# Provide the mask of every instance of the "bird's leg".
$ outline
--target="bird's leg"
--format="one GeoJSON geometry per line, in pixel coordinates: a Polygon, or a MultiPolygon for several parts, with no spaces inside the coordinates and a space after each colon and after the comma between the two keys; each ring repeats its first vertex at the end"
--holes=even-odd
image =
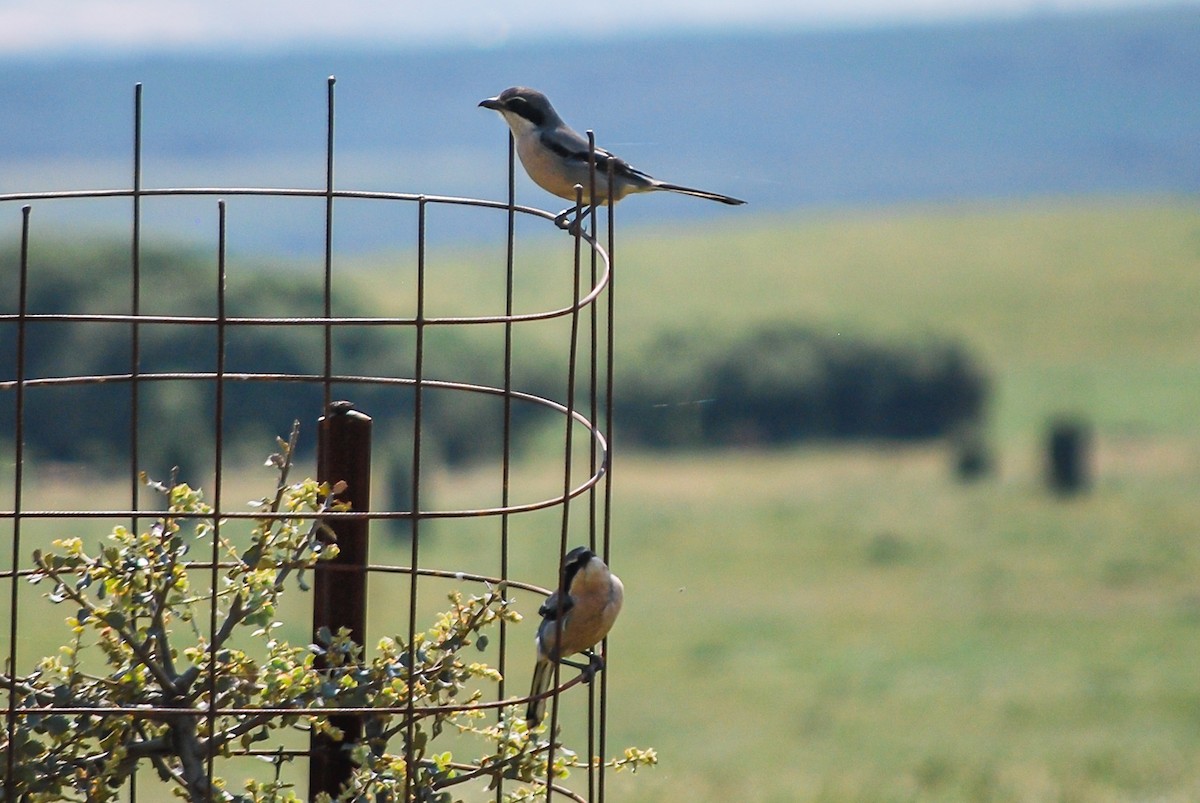
{"type": "Polygon", "coordinates": [[[560,659],[560,663],[567,665],[580,670],[583,674],[585,683],[590,683],[597,672],[603,669],[605,665],[604,659],[596,654],[591,650],[586,650],[581,653],[587,656],[589,660],[586,664],[565,659],[560,659]]]}

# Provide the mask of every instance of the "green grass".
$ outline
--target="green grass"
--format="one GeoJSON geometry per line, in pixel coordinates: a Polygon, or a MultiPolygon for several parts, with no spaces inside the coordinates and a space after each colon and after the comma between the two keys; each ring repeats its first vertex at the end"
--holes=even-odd
{"type": "MultiPolygon", "coordinates": [[[[740,801],[1182,801],[1200,798],[1200,539],[1200,427],[1200,211],[1185,199],[1079,201],[762,217],[742,215],[702,231],[630,232],[620,240],[617,286],[621,359],[630,359],[664,327],[704,334],[787,317],[846,334],[898,338],[931,333],[962,338],[984,360],[996,383],[990,433],[999,473],[974,485],[957,484],[941,447],[802,446],[778,450],[689,454],[639,454],[617,449],[614,473],[614,566],[628,586],[626,608],[612,638],[610,753],[630,744],[659,749],[661,766],[643,774],[609,776],[609,800],[693,803],[740,801]],[[1041,487],[1040,438],[1049,415],[1076,410],[1096,424],[1096,487],[1078,499],[1056,500],[1041,487]]],[[[431,255],[430,315],[497,311],[496,258],[463,251],[431,255]]],[[[438,567],[495,572],[496,524],[467,520],[432,524],[421,555],[438,567]]],[[[520,266],[518,307],[532,308],[570,292],[558,258],[570,252],[556,240],[533,242],[520,266]]],[[[548,585],[554,569],[543,555],[557,542],[557,517],[549,514],[515,517],[513,575],[548,585]]],[[[440,507],[487,499],[499,482],[495,465],[435,474],[429,492],[440,507]]],[[[559,480],[552,461],[533,459],[513,475],[516,499],[549,495],[559,480]]],[[[380,582],[372,606],[372,637],[399,630],[400,585],[380,582]]],[[[533,625],[518,627],[511,689],[524,689],[533,625]]],[[[43,483],[26,503],[35,507],[81,483],[71,477],[43,483]]],[[[380,539],[374,559],[406,563],[406,551],[380,539]]],[[[412,288],[393,271],[383,285],[398,298],[412,288]]],[[[584,708],[571,698],[563,716],[577,720],[584,708]]],[[[364,269],[363,282],[384,275],[364,269]]]]}
{"type": "Polygon", "coordinates": [[[697,461],[631,459],[615,475],[623,541],[619,565],[638,607],[655,613],[623,620],[614,663],[616,734],[658,745],[666,757],[666,784],[638,800],[1099,799],[1170,794],[1187,799],[1200,787],[1193,761],[1200,746],[1200,696],[1192,668],[1200,650],[1195,587],[1200,551],[1189,534],[1199,509],[1187,477],[1111,476],[1088,498],[1061,504],[1045,496],[1031,475],[964,488],[951,484],[943,455],[935,451],[795,450],[766,455],[721,455],[697,461]],[[708,789],[703,795],[680,794],[680,787],[708,789]],[[651,479],[670,476],[669,491],[651,479]]]}

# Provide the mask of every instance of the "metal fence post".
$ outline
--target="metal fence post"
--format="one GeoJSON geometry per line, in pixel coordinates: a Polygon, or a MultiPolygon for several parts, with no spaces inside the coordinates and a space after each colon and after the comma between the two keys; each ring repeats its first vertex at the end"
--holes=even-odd
{"type": "MultiPolygon", "coordinates": [[[[314,574],[313,636],[325,627],[333,634],[343,627],[348,628],[355,642],[365,644],[369,519],[332,520],[331,528],[336,534],[339,553],[335,559],[317,564],[314,574]]],[[[345,400],[331,403],[327,414],[319,420],[318,459],[318,480],[332,485],[343,480],[347,487],[337,499],[350,503],[352,511],[363,512],[369,510],[372,419],[345,400]]],[[[330,716],[330,722],[346,735],[340,744],[319,733],[311,737],[309,770],[309,800],[324,791],[335,797],[354,771],[348,747],[361,739],[363,721],[355,715],[330,716]]]]}

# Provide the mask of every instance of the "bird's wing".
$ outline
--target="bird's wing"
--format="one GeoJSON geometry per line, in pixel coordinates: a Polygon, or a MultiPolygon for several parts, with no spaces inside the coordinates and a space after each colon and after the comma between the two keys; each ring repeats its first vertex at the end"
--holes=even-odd
{"type": "MultiPolygon", "coordinates": [[[[612,161],[614,175],[623,177],[639,183],[644,182],[649,183],[655,181],[649,174],[635,168],[624,160],[606,151],[597,149],[597,171],[606,176],[609,162],[612,161]]],[[[584,163],[588,163],[586,152],[583,157],[584,163]]]]}
{"type": "MultiPolygon", "coordinates": [[[[587,170],[589,165],[590,151],[587,141],[573,131],[560,129],[550,134],[542,134],[543,145],[570,163],[587,170]]],[[[595,153],[596,175],[602,178],[606,176],[611,162],[614,175],[637,184],[651,184],[655,180],[648,174],[633,167],[629,163],[604,149],[597,147],[595,153]]]]}
{"type": "Polygon", "coordinates": [[[553,621],[557,619],[560,611],[560,595],[562,599],[561,610],[563,615],[569,612],[574,606],[574,599],[569,595],[561,595],[556,591],[543,602],[538,611],[539,615],[544,619],[549,621],[553,621]]]}
{"type": "MultiPolygon", "coordinates": [[[[610,163],[615,177],[621,178],[636,184],[651,183],[655,180],[646,173],[633,167],[626,161],[602,149],[596,148],[596,175],[603,177],[607,176],[610,163]]],[[[589,163],[589,152],[585,150],[568,158],[577,159],[586,170],[589,163]]]]}

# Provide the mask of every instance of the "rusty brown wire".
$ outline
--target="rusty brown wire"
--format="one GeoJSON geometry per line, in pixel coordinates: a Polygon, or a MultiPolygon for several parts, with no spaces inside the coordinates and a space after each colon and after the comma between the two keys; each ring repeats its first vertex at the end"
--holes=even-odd
{"type": "MultiPolygon", "coordinates": [[[[11,569],[0,572],[10,587],[9,647],[7,651],[5,725],[10,745],[18,718],[48,712],[147,718],[193,714],[214,723],[217,716],[245,714],[295,716],[297,708],[184,710],[147,707],[105,708],[64,706],[17,708],[18,583],[34,570],[21,568],[21,522],[36,520],[128,519],[133,524],[160,514],[139,506],[139,392],[148,383],[171,381],[212,383],[216,394],[214,499],[212,514],[172,514],[173,518],[207,518],[219,529],[223,520],[295,518],[299,516],[225,509],[221,480],[225,442],[222,393],[229,382],[297,383],[323,386],[325,411],[331,408],[332,388],[383,385],[411,387],[415,392],[412,509],[323,513],[325,519],[405,520],[413,527],[410,565],[367,564],[367,573],[410,575],[408,647],[414,644],[419,576],[510,587],[548,596],[550,589],[510,577],[510,517],[549,508],[561,510],[560,557],[568,550],[570,501],[585,496],[589,506],[588,545],[611,562],[610,530],[613,349],[613,215],[609,209],[605,248],[597,234],[595,209],[582,216],[573,234],[575,279],[571,303],[548,310],[516,311],[513,298],[515,223],[518,215],[554,222],[555,213],[516,203],[514,145],[508,140],[508,198],[504,201],[424,194],[352,190],[335,187],[335,80],[330,76],[327,87],[325,187],[318,189],[267,187],[144,187],[142,163],[143,85],[134,89],[133,168],[130,188],[0,193],[0,208],[21,204],[18,311],[0,313],[0,324],[15,325],[15,376],[0,379],[0,392],[14,395],[12,506],[0,512],[11,528],[11,569]],[[25,393],[32,388],[126,384],[130,394],[129,508],[89,510],[23,509],[25,393]],[[324,315],[313,317],[229,316],[225,309],[226,197],[324,199],[324,315]],[[87,199],[126,199],[131,203],[129,312],[89,313],[32,313],[26,308],[33,205],[69,203],[87,199]],[[332,311],[334,206],[343,199],[418,206],[416,316],[376,317],[336,317],[332,311]],[[467,509],[422,509],[420,465],[422,393],[433,389],[500,397],[505,407],[500,505],[467,509]],[[152,315],[141,310],[142,202],[162,197],[215,198],[218,206],[218,311],[216,315],[152,315]],[[427,207],[431,205],[470,207],[507,213],[505,312],[500,315],[425,317],[423,289],[427,207]],[[31,327],[47,323],[97,323],[130,328],[130,371],[40,377],[26,375],[27,335],[31,327]],[[538,406],[565,419],[562,493],[529,502],[511,499],[512,411],[517,404],[538,406]],[[227,372],[223,342],[228,330],[243,326],[318,327],[325,333],[322,371],[318,373],[227,372]],[[500,387],[424,376],[422,336],[428,327],[502,325],[504,336],[504,381],[500,387]],[[499,574],[472,574],[420,566],[419,527],[423,520],[495,517],[500,521],[499,574]],[[571,320],[565,402],[515,389],[512,376],[514,326],[553,319],[571,320]],[[415,372],[412,377],[335,374],[331,344],[334,330],[349,327],[409,327],[417,334],[415,372]],[[142,372],[140,329],[149,325],[213,327],[218,336],[216,371],[142,372]],[[579,426],[589,439],[589,469],[584,479],[573,478],[573,436],[579,426]],[[575,397],[579,375],[585,380],[586,398],[581,405],[575,397]],[[587,251],[590,277],[583,280],[582,255],[587,251]],[[587,346],[579,355],[581,329],[588,329],[587,346]],[[608,293],[607,311],[601,315],[597,304],[608,293]],[[586,373],[577,374],[580,356],[586,361],[586,373]]],[[[502,679],[496,699],[463,705],[382,708],[334,707],[321,709],[321,714],[405,713],[409,719],[442,711],[495,710],[529,700],[510,696],[502,679]]],[[[588,684],[588,751],[606,749],[607,670],[598,683],[588,684]]],[[[585,803],[604,800],[604,771],[589,764],[586,797],[547,778],[540,781],[548,794],[585,803]]],[[[584,682],[582,675],[562,679],[557,671],[550,692],[550,732],[558,725],[558,695],[584,682]]],[[[188,562],[187,567],[207,571],[214,594],[219,570],[233,564],[218,560],[215,537],[210,560],[188,562]]],[[[507,623],[500,622],[498,671],[504,679],[509,650],[507,623]]],[[[556,747],[553,740],[543,746],[552,764],[556,747]]],[[[210,755],[207,770],[210,784],[215,770],[210,755]]],[[[136,775],[129,796],[136,801],[136,775]]],[[[495,792],[498,802],[504,789],[501,782],[495,792]]],[[[407,758],[412,761],[411,730],[407,758]]],[[[6,798],[13,798],[6,779],[6,798]]]]}

